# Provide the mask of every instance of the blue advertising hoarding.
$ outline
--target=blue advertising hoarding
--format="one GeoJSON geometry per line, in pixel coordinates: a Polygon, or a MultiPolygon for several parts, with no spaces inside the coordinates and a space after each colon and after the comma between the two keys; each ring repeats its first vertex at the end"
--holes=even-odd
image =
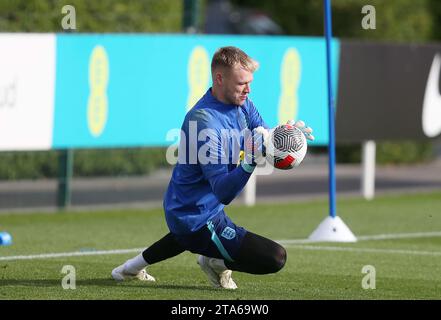
{"type": "MultiPolygon", "coordinates": [[[[305,120],[314,130],[315,145],[326,145],[328,141],[326,61],[325,42],[323,38],[302,37],[238,36],[225,35],[217,36],[193,35],[84,34],[80,35],[56,35],[56,75],[53,144],[53,148],[82,148],[138,146],[166,146],[177,141],[166,141],[167,133],[180,127],[186,113],[211,85],[210,64],[212,55],[219,47],[232,45],[240,48],[260,63],[260,67],[254,76],[250,96],[268,125],[273,126],[292,118],[305,120]]],[[[334,88],[336,93],[338,75],[339,41],[334,39],[332,43],[332,53],[334,88]]]]}

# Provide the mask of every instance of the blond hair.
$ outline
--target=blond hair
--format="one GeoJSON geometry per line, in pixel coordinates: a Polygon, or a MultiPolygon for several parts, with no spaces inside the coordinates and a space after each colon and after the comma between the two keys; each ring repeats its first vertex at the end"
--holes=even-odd
{"type": "Polygon", "coordinates": [[[215,69],[219,67],[230,69],[234,67],[238,64],[243,68],[251,72],[255,72],[259,67],[259,63],[253,59],[240,49],[236,47],[230,46],[222,47],[217,50],[212,58],[211,67],[212,74],[214,74],[215,69]]]}

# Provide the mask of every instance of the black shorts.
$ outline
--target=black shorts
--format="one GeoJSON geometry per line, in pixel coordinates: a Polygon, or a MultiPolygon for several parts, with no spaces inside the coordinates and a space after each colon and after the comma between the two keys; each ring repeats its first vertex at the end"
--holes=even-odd
{"type": "Polygon", "coordinates": [[[195,232],[183,235],[172,234],[182,247],[189,251],[210,257],[222,259],[233,262],[241,246],[243,238],[247,232],[247,230],[235,224],[231,220],[223,211],[211,219],[201,228],[195,232]]]}

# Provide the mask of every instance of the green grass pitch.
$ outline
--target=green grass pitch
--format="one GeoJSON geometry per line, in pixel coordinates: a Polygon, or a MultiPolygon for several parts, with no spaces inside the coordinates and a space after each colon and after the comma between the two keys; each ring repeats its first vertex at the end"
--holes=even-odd
{"type": "MultiPolygon", "coordinates": [[[[19,214],[0,214],[0,231],[8,231],[13,237],[13,245],[0,247],[0,299],[246,299],[439,299],[441,295],[441,193],[426,194],[379,197],[372,201],[357,199],[339,199],[337,206],[339,215],[356,236],[410,234],[418,233],[420,235],[380,240],[361,240],[356,243],[285,243],[288,255],[286,266],[279,273],[260,276],[234,272],[234,278],[239,288],[233,291],[212,288],[196,262],[196,256],[188,252],[149,267],[149,273],[156,277],[156,283],[144,283],[137,281],[115,283],[110,277],[111,270],[137,253],[92,255],[18,260],[4,260],[9,256],[25,256],[39,254],[140,248],[148,246],[165,234],[167,230],[162,210],[140,210],[19,214]],[[74,265],[76,276],[76,289],[63,289],[61,283],[65,274],[61,272],[64,265],[74,265]],[[364,289],[362,285],[363,278],[368,275],[361,271],[366,264],[375,267],[375,289],[364,289]]],[[[226,211],[236,223],[250,230],[275,240],[305,239],[328,214],[328,201],[314,201],[285,204],[265,204],[251,208],[239,206],[228,207],[226,211]]]]}

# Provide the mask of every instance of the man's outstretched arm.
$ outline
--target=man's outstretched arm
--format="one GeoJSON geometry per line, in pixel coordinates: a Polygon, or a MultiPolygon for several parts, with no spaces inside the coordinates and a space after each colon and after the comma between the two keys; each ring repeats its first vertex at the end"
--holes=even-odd
{"type": "Polygon", "coordinates": [[[222,204],[227,205],[239,194],[244,187],[248,181],[251,175],[252,171],[248,172],[240,165],[230,172],[217,175],[210,178],[209,181],[212,187],[214,193],[217,198],[222,204]]]}
{"type": "Polygon", "coordinates": [[[203,168],[205,175],[208,179],[212,188],[213,192],[222,204],[227,205],[240,193],[248,181],[257,164],[255,161],[263,155],[264,136],[267,134],[266,129],[261,127],[253,130],[250,135],[245,138],[246,142],[244,148],[244,159],[241,158],[240,165],[228,173],[227,165],[214,165],[214,167],[219,166],[214,170],[207,170],[207,167],[203,168]],[[216,174],[210,174],[210,172],[216,172],[216,174]]]}

